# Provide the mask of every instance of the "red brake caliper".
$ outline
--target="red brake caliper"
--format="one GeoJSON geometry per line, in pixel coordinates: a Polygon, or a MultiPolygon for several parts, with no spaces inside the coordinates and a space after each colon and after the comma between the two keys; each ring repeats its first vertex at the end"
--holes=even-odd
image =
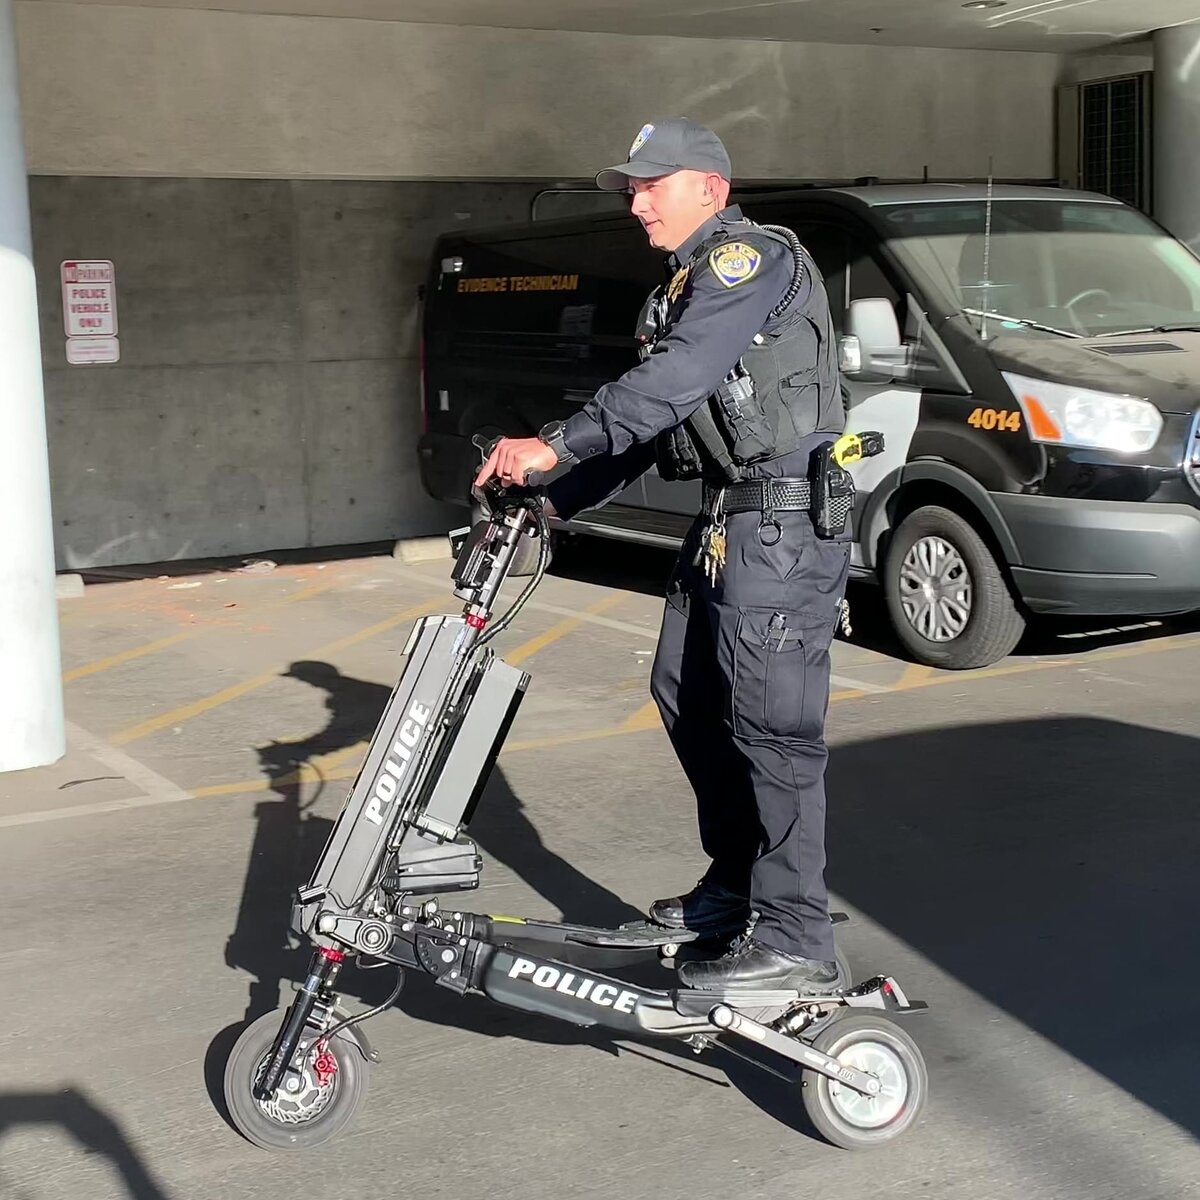
{"type": "Polygon", "coordinates": [[[334,1055],[327,1049],[319,1054],[314,1061],[313,1067],[318,1086],[323,1087],[331,1080],[338,1070],[338,1064],[334,1055]]]}

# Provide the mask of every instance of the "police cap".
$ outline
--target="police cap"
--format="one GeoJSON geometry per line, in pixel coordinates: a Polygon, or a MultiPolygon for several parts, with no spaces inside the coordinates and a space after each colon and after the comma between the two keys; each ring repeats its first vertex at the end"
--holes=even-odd
{"type": "Polygon", "coordinates": [[[718,174],[725,179],[731,179],[731,162],[723,143],[712,130],[684,118],[672,118],[644,125],[632,144],[626,162],[600,171],[596,177],[597,186],[607,190],[626,190],[630,185],[630,178],[654,178],[686,169],[718,174]]]}

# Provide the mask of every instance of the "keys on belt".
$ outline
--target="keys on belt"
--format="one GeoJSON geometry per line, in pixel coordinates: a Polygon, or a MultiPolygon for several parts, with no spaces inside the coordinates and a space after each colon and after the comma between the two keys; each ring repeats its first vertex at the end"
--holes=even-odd
{"type": "Polygon", "coordinates": [[[701,535],[693,566],[701,566],[713,585],[725,563],[727,547],[726,530],[726,517],[733,513],[756,512],[761,514],[759,532],[766,545],[775,545],[782,536],[782,528],[775,519],[775,513],[782,511],[809,511],[812,503],[812,487],[807,479],[772,479],[746,481],[705,489],[704,508],[708,515],[708,521],[701,535]]]}
{"type": "Polygon", "coordinates": [[[714,495],[708,522],[701,535],[698,549],[693,561],[693,565],[702,567],[711,584],[715,584],[718,573],[724,566],[726,555],[726,533],[724,503],[725,489],[721,489],[714,495]]]}

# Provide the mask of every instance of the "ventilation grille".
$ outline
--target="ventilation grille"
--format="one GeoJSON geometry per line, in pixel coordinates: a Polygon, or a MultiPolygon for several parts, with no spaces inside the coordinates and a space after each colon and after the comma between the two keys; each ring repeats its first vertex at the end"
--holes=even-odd
{"type": "Polygon", "coordinates": [[[1136,355],[1181,352],[1183,348],[1173,343],[1167,342],[1146,342],[1142,343],[1124,343],[1099,347],[1093,347],[1097,352],[1113,356],[1126,355],[1136,355]]]}

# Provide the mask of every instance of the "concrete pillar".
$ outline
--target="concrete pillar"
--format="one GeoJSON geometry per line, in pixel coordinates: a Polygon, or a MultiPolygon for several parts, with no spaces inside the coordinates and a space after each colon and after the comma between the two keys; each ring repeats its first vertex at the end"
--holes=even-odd
{"type": "Polygon", "coordinates": [[[0,631],[0,771],[10,771],[53,763],[64,754],[63,711],[47,448],[36,285],[32,259],[30,216],[18,85],[16,40],[12,0],[0,0],[0,399],[0,631]]]}
{"type": "Polygon", "coordinates": [[[1154,38],[1154,214],[1171,233],[1200,253],[1200,23],[1156,31],[1154,38]]]}

